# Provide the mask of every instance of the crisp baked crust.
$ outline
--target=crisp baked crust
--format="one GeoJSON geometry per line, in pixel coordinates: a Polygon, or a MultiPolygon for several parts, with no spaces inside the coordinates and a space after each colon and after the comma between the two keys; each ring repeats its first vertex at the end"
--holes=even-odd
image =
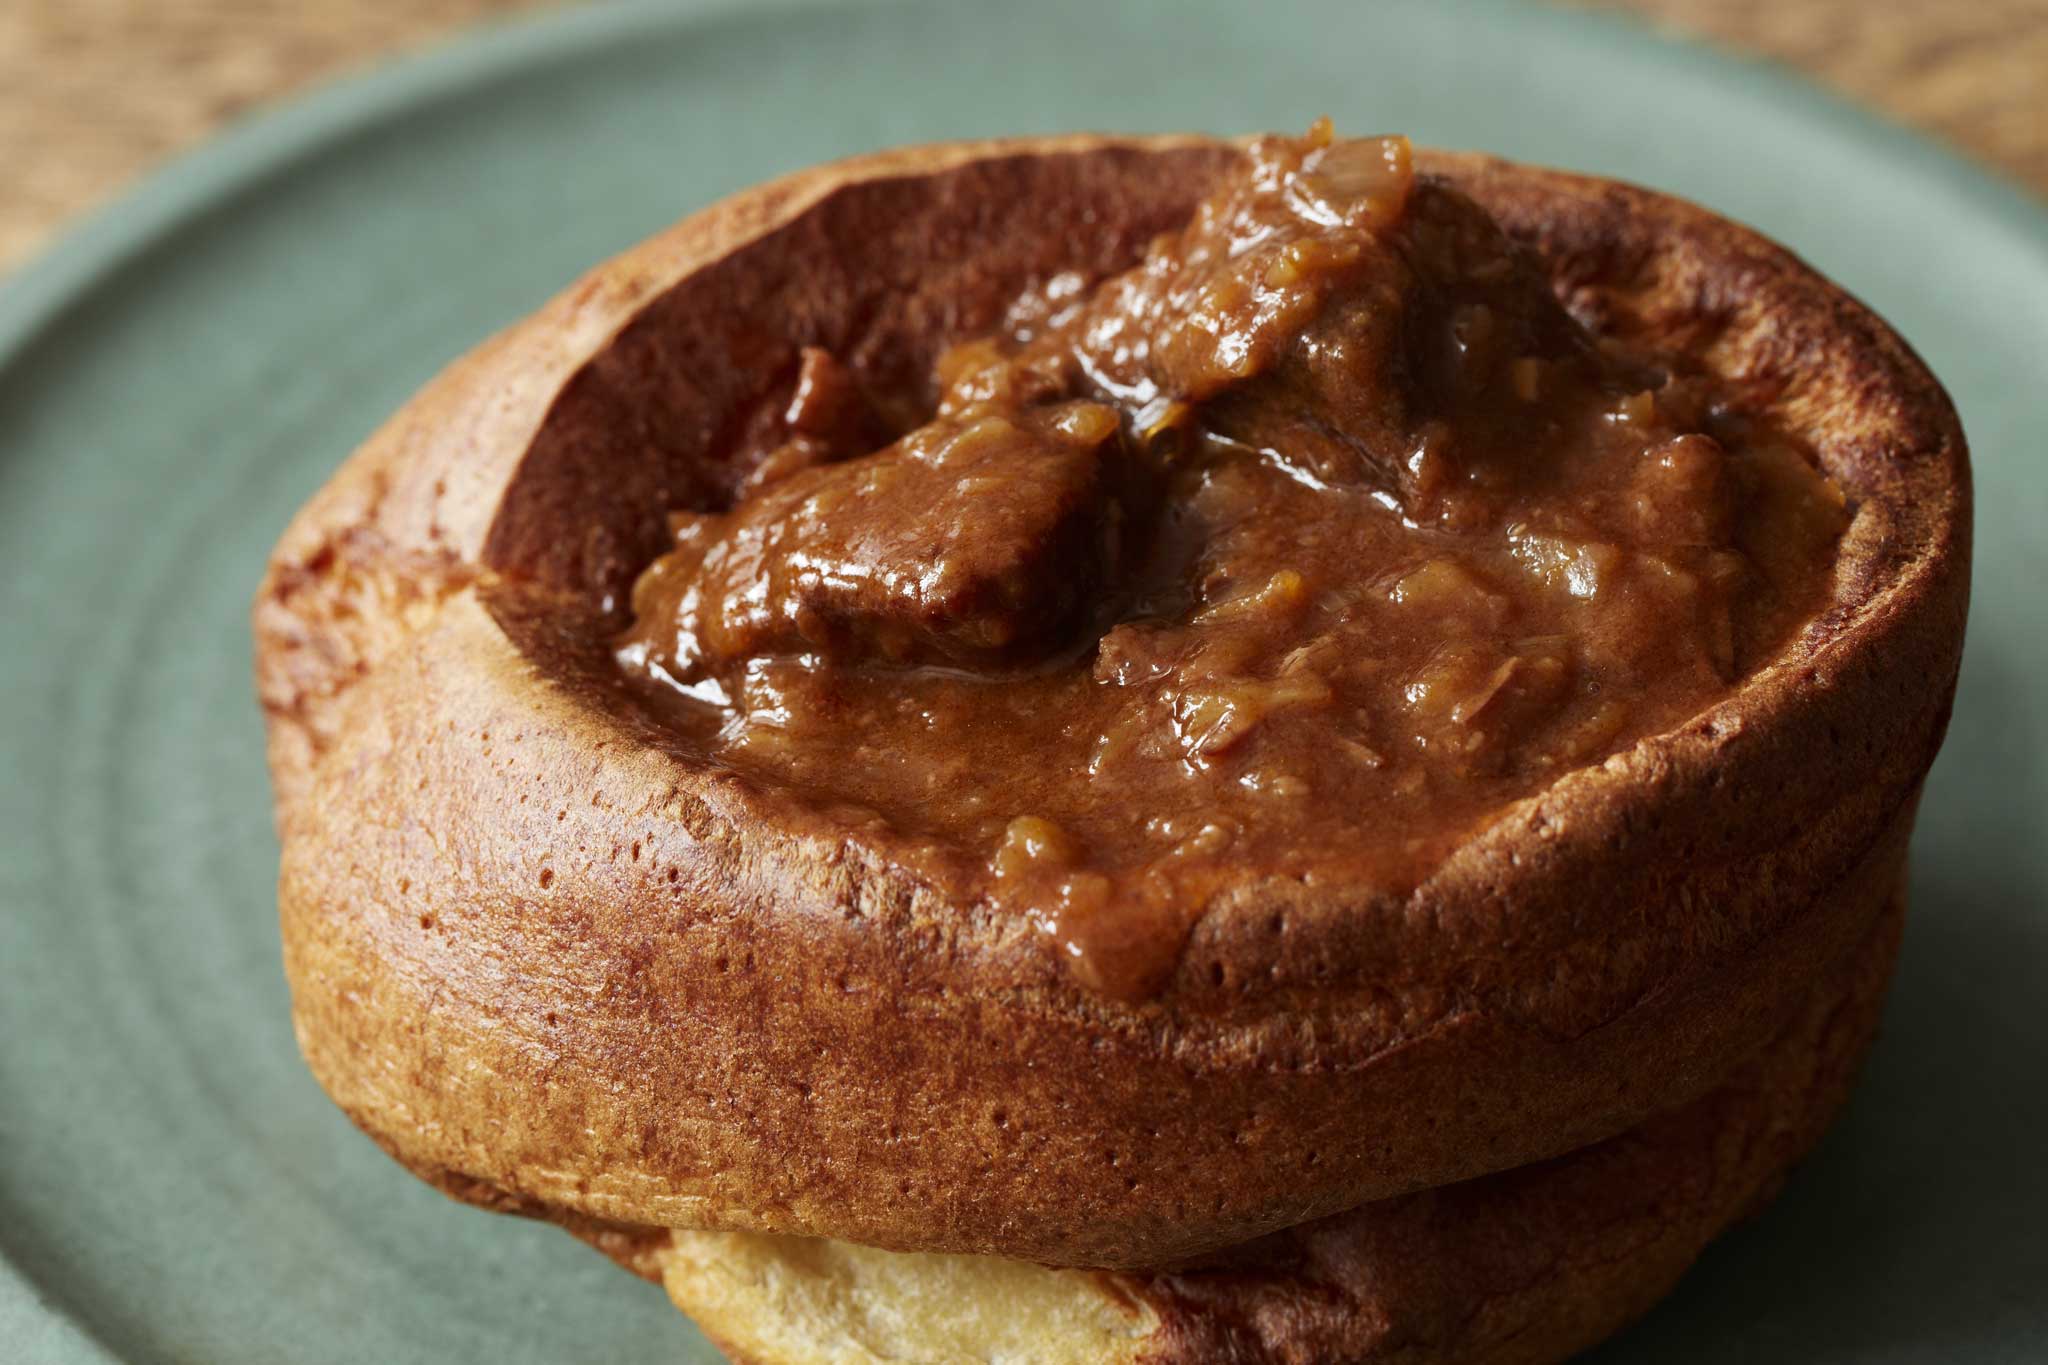
{"type": "Polygon", "coordinates": [[[357,453],[286,531],[256,604],[257,653],[284,852],[279,890],[296,1028],[313,1072],[350,1116],[414,1170],[481,1201],[611,1224],[744,1229],[1104,1267],[1168,1263],[1381,1198],[1543,1159],[1607,1137],[1706,1093],[1794,1017],[1816,971],[1869,931],[1897,878],[1919,788],[1948,720],[1967,598],[1969,482],[1963,437],[1940,386],[1883,322],[1779,248],[1698,208],[1635,188],[1472,156],[1425,156],[1540,254],[1572,309],[1598,329],[1686,351],[1809,444],[1856,504],[1826,611],[1722,704],[1506,809],[1408,896],[1249,881],[1221,896],[1194,929],[1164,992],[1136,1005],[1102,1000],[1062,976],[1036,934],[951,888],[885,832],[852,837],[827,812],[687,757],[614,678],[604,648],[633,574],[660,548],[662,515],[700,482],[723,437],[789,373],[799,343],[824,344],[877,386],[914,383],[941,345],[990,327],[1019,287],[1066,267],[1114,270],[1185,213],[1237,151],[1221,142],[1058,139],[915,148],[806,172],[730,199],[609,263],[436,379],[357,453]]]}
{"type": "Polygon", "coordinates": [[[1838,1112],[1876,1029],[1904,916],[1899,897],[1862,944],[1820,976],[1793,1024],[1707,1097],[1599,1144],[1543,1163],[1376,1203],[1260,1239],[1205,1267],[1140,1273],[1061,1270],[988,1257],[882,1252],[841,1243],[743,1232],[667,1232],[640,1268],[658,1270],[673,1299],[733,1360],[755,1365],[870,1365],[893,1361],[1030,1361],[1040,1365],[1209,1365],[1213,1362],[1342,1361],[1357,1365],[1545,1365],[1599,1342],[1659,1300],[1714,1236],[1764,1205],[1838,1112]]]}

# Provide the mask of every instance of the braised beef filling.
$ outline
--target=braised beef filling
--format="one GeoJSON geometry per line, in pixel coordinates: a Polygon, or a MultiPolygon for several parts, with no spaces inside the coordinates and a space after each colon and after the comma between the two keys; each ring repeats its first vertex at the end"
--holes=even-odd
{"type": "Polygon", "coordinates": [[[903,396],[869,394],[827,353],[806,351],[795,395],[731,509],[673,514],[675,546],[639,580],[619,663],[719,759],[913,835],[980,867],[988,900],[1034,917],[1099,989],[1137,992],[1158,969],[1162,919],[1185,923],[1227,878],[1325,876],[1336,847],[1346,875],[1394,889],[1412,884],[1488,814],[1574,768],[1697,714],[1773,653],[1822,604],[1847,507],[1801,447],[1744,415],[1736,397],[1680,357],[1636,353],[1591,334],[1564,311],[1538,264],[1454,186],[1414,174],[1403,138],[1334,141],[1321,125],[1306,138],[1261,140],[1180,231],[1158,240],[1135,269],[1100,282],[1058,275],[1016,302],[1008,331],[955,347],[939,360],[929,421],[903,432],[883,418],[903,396]]]}

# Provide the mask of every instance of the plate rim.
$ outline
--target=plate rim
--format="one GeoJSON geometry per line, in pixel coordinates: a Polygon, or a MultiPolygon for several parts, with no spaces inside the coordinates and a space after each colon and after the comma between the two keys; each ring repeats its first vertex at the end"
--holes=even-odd
{"type": "MultiPolygon", "coordinates": [[[[341,76],[242,119],[156,167],[79,216],[0,278],[0,372],[14,367],[35,342],[136,256],[297,161],[326,147],[527,68],[577,60],[644,31],[668,30],[741,17],[798,15],[807,10],[906,7],[915,0],[610,0],[471,25],[426,47],[341,76]]],[[[2011,174],[1878,111],[1868,109],[1773,59],[1734,51],[1710,40],[1690,38],[1633,14],[1566,8],[1550,0],[1452,0],[1489,21],[1554,26],[1578,41],[1742,85],[1750,98],[1769,101],[1930,176],[2048,259],[2048,202],[2011,174]]]]}
{"type": "MultiPolygon", "coordinates": [[[[0,375],[23,363],[43,340],[145,253],[302,161],[384,124],[418,116],[438,104],[547,66],[581,62],[636,37],[734,20],[787,19],[820,9],[907,8],[918,0],[606,0],[471,24],[419,49],[341,75],[243,118],[145,173],[80,215],[0,278],[0,375]]],[[[1635,14],[1562,7],[1553,0],[1453,0],[1477,21],[1552,27],[1570,44],[1741,88],[1746,99],[1767,104],[1893,163],[1954,196],[1968,215],[1995,224],[2048,265],[2048,200],[2005,170],[1852,100],[1776,61],[1682,34],[1635,14]]],[[[0,1320],[18,1340],[57,1344],[60,1359],[121,1364],[90,1322],[18,1264],[8,1237],[0,1233],[0,1320]]]]}

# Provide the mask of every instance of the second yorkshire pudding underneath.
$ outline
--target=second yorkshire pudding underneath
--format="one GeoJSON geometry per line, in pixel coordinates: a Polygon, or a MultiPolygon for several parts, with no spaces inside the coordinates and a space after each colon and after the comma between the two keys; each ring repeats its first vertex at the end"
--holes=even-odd
{"type": "MultiPolygon", "coordinates": [[[[904,621],[859,584],[802,584],[794,614],[729,615],[682,693],[622,675],[634,579],[667,552],[768,542],[793,523],[741,527],[778,489],[876,461],[978,371],[996,377],[1154,242],[1180,232],[1244,150],[1215,142],[1072,139],[927,148],[824,168],[737,196],[605,267],[446,373],[366,445],[293,523],[256,607],[283,853],[280,899],[296,1027],[314,1073],[397,1156],[472,1197],[567,1219],[824,1235],[882,1247],[1147,1267],[1197,1255],[1366,1201],[1540,1160],[1622,1131],[1709,1091],[1795,1014],[1814,975],[1880,915],[1947,715],[1968,578],[1963,441],[1940,390],[1896,336],[1799,262],[1740,228],[1659,195],[1502,162],[1421,153],[1415,167],[1501,224],[1600,354],[1556,336],[1557,318],[1507,335],[1506,386],[1558,377],[1631,441],[1709,435],[1738,470],[1747,432],[1812,454],[1805,473],[1753,459],[1754,484],[1833,481],[1849,518],[1810,618],[1763,603],[1726,680],[1718,625],[1703,641],[1696,714],[1680,692],[1573,758],[1551,725],[1572,726],[1598,703],[1578,689],[1535,716],[1549,770],[1473,754],[1502,803],[1468,819],[1429,795],[1443,838],[1374,864],[1410,827],[1399,799],[1372,794],[1416,756],[1386,736],[1332,734],[1301,772],[1226,785],[1247,812],[1287,801],[1300,776],[1323,837],[1232,837],[1049,804],[1093,741],[1052,732],[1031,690],[1100,687],[1172,714],[1165,734],[1229,738],[1241,679],[1220,661],[1208,693],[1160,637],[1270,610],[1304,643],[1343,626],[1323,598],[1360,587],[1358,621],[1492,611],[1461,573],[1562,617],[1575,581],[1651,591],[1636,541],[1616,561],[1509,535],[1470,484],[1395,459],[1457,390],[1423,384],[1383,429],[1338,414],[1312,465],[1283,468],[1266,436],[1268,384],[1291,395],[1316,387],[1281,346],[1254,376],[1196,348],[1146,371],[1161,410],[1107,363],[1042,406],[1073,423],[954,453],[999,477],[1021,441],[1058,443],[1056,494],[1012,507],[1007,539],[957,560],[904,621]],[[848,764],[870,699],[913,676],[999,679],[1019,700],[1005,761],[959,778],[1006,806],[947,829],[776,761],[749,688],[833,678],[848,764]],[[1347,584],[1249,556],[1242,572],[1169,576],[1184,597],[1119,601],[1173,552],[1176,470],[1217,494],[1244,477],[1312,537],[1335,489],[1388,536],[1441,546],[1390,581],[1347,584]],[[1140,957],[1126,993],[1080,969],[1072,906],[1100,875],[1140,957]],[[1748,425],[1665,410],[1605,350],[1677,355],[1748,425]],[[1146,882],[1153,841],[1190,846],[1156,918],[1116,889],[1146,882]],[[1342,738],[1389,760],[1319,793],[1342,738]],[[841,662],[804,674],[798,639],[841,662]]],[[[1493,693],[1500,662],[1447,654],[1416,692],[1336,675],[1230,742],[1128,761],[1188,764],[1197,783],[1251,762],[1271,735],[1339,701],[1374,726],[1505,726],[1524,680],[1580,667],[1532,642],[1493,693]]],[[[1686,544],[1648,497],[1642,543],[1686,544]]],[[[845,523],[806,544],[827,562],[854,542],[845,523]]],[[[929,527],[951,517],[941,479],[924,503],[929,527]]]]}

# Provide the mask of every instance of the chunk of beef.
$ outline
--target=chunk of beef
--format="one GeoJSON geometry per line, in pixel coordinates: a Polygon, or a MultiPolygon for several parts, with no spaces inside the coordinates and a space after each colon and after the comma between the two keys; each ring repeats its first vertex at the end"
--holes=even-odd
{"type": "Polygon", "coordinates": [[[940,418],[881,451],[851,460],[799,470],[724,515],[682,519],[678,546],[697,566],[674,581],[688,586],[676,608],[678,663],[688,670],[716,672],[757,656],[812,655],[835,662],[979,665],[1026,659],[1050,648],[1119,557],[1130,495],[1113,411],[1078,401],[1020,413],[980,412],[940,418]]]}

